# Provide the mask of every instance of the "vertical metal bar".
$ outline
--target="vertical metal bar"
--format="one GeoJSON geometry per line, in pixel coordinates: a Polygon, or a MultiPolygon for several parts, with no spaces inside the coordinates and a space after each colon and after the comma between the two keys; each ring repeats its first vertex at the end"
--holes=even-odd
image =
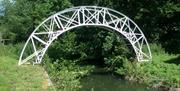
{"type": "Polygon", "coordinates": [[[105,17],[106,13],[106,9],[104,9],[103,14],[103,24],[105,24],[105,19],[106,21],[105,17]]]}
{"type": "Polygon", "coordinates": [[[78,10],[78,24],[82,23],[81,22],[80,17],[80,10],[82,9],[78,10]]]}
{"type": "Polygon", "coordinates": [[[83,24],[85,24],[85,15],[84,8],[82,8],[82,12],[83,18],[83,24]]]}

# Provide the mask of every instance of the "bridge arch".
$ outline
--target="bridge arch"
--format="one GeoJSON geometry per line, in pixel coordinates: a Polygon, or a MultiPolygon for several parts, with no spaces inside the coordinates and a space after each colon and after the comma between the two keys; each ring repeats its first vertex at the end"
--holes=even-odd
{"type": "Polygon", "coordinates": [[[141,62],[142,61],[148,61],[152,59],[151,51],[150,50],[149,45],[143,33],[139,27],[129,18],[125,15],[115,10],[103,7],[93,6],[78,6],[80,7],[75,7],[63,10],[51,16],[42,22],[31,34],[25,44],[23,48],[20,56],[18,65],[24,64],[28,61],[32,60],[34,64],[38,64],[42,62],[42,59],[46,51],[53,41],[60,35],[65,32],[75,28],[77,27],[86,26],[94,26],[107,28],[113,31],[116,31],[123,35],[130,43],[136,55],[137,60],[141,62]]]}

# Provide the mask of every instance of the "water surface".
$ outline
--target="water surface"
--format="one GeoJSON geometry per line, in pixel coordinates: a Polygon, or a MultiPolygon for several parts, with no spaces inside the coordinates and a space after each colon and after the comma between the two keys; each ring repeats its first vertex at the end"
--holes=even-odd
{"type": "Polygon", "coordinates": [[[83,86],[80,91],[156,91],[154,90],[149,88],[145,85],[134,83],[136,82],[131,82],[120,79],[115,76],[111,74],[105,74],[97,73],[94,73],[90,74],[90,75],[86,77],[81,80],[82,86],[83,86]]]}

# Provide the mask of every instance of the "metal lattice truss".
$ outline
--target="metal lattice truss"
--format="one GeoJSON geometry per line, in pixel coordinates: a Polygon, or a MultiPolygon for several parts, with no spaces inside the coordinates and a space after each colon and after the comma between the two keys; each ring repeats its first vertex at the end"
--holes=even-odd
{"type": "Polygon", "coordinates": [[[151,60],[152,56],[151,57],[151,52],[147,41],[144,35],[138,26],[129,18],[123,14],[114,10],[107,8],[103,7],[91,6],[82,6],[78,7],[75,7],[61,11],[51,16],[41,23],[32,33],[25,44],[20,56],[19,61],[19,65],[20,65],[28,61],[34,62],[32,63],[34,64],[38,64],[42,62],[42,59],[46,51],[53,41],[60,35],[65,32],[75,28],[77,27],[86,26],[92,26],[103,27],[109,29],[113,31],[116,31],[123,35],[130,43],[132,46],[136,55],[137,60],[140,61],[146,61],[151,60]]]}

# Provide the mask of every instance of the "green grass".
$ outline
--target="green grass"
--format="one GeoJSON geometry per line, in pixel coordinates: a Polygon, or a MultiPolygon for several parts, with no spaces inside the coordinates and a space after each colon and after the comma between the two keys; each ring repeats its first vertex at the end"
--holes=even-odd
{"type": "Polygon", "coordinates": [[[171,87],[180,87],[180,65],[175,63],[177,63],[177,61],[180,61],[179,57],[180,55],[172,55],[165,53],[167,54],[161,54],[152,56],[154,57],[153,60],[152,64],[147,64],[141,67],[145,67],[143,68],[152,75],[151,76],[155,82],[155,83],[159,84],[159,82],[163,82],[161,84],[165,85],[169,85],[171,87]],[[174,60],[174,59],[178,59],[179,60],[174,60]]]}
{"type": "Polygon", "coordinates": [[[53,89],[52,87],[48,87],[46,81],[44,73],[44,68],[39,65],[34,65],[36,66],[30,65],[26,65],[18,66],[18,55],[14,55],[12,49],[15,49],[11,46],[4,46],[0,45],[0,91],[53,91],[53,89]]]}

